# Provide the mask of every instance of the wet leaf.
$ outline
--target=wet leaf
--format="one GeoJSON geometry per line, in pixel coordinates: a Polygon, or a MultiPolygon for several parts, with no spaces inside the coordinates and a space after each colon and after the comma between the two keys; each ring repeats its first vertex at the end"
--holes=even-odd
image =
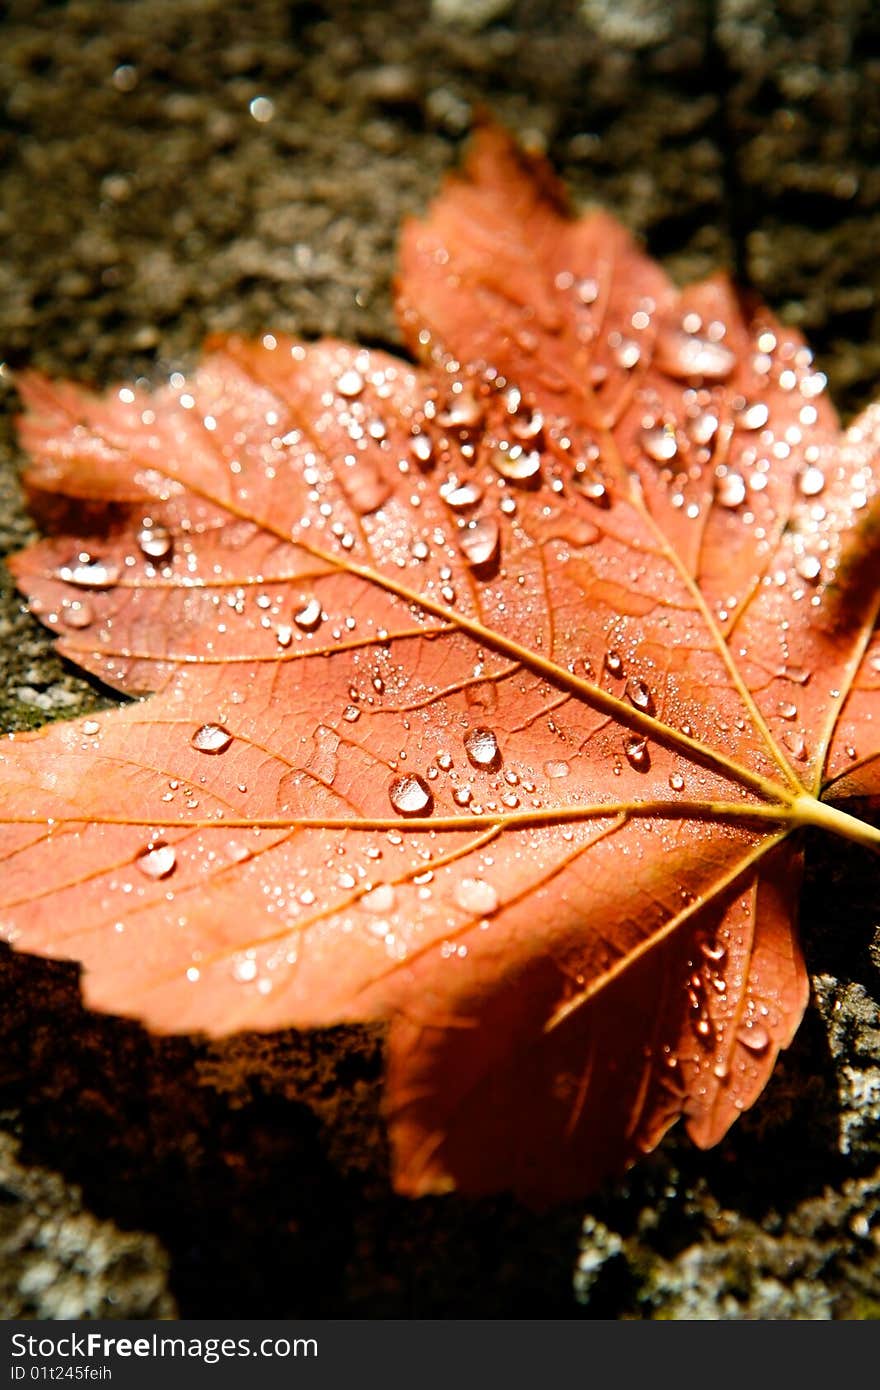
{"type": "Polygon", "coordinates": [[[426,217],[404,229],[398,290],[401,327],[419,364],[337,342],[213,340],[190,377],[98,395],[28,373],[21,378],[29,488],[52,533],[12,561],[17,582],[70,661],[123,692],[151,698],[3,744],[2,931],[18,949],[83,962],[83,994],[94,1008],[135,1016],[157,1031],[271,1029],[377,1018],[390,1024],[387,1111],[401,1192],[513,1190],[540,1200],[580,1193],[651,1148],[680,1116],[697,1145],[713,1145],[759,1094],[806,1007],[807,979],[794,928],[805,825],[816,825],[876,848],[879,833],[835,803],[879,793],[876,467],[880,414],[872,407],[843,434],[803,341],[719,277],[679,292],[607,214],[572,217],[549,170],[488,127],[426,217]]]}

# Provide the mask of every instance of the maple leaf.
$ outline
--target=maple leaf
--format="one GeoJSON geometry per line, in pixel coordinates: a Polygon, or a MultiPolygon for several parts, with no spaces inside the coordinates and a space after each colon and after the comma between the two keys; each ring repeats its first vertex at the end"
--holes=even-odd
{"type": "Polygon", "coordinates": [[[163,1031],[227,1032],[388,1020],[387,1111],[400,1191],[511,1190],[539,1199],[579,1194],[652,1147],[679,1116],[697,1145],[712,1146],[760,1092],[804,1011],[809,986],[794,928],[805,825],[819,826],[877,848],[880,834],[834,802],[880,794],[880,749],[873,726],[879,676],[876,475],[880,412],[872,407],[842,434],[806,346],[721,277],[679,291],[607,214],[571,215],[548,167],[487,126],[425,219],[405,227],[397,292],[403,334],[421,365],[336,342],[212,340],[191,377],[98,395],[28,373],[20,378],[29,488],[54,531],[12,561],[18,583],[68,659],[117,689],[151,699],[4,742],[2,933],[20,950],[81,961],[85,1001],[163,1031]]]}

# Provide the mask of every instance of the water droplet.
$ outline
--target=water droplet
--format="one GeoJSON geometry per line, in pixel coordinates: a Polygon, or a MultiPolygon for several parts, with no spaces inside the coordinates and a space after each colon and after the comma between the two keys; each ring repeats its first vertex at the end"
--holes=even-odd
{"type": "Polygon", "coordinates": [[[454,476],[441,485],[439,490],[446,504],[454,510],[465,510],[478,504],[483,496],[482,489],[471,481],[460,483],[454,476]]]}
{"type": "Polygon", "coordinates": [[[496,735],[491,729],[481,726],[469,730],[464,738],[464,745],[467,756],[473,766],[480,769],[494,769],[500,765],[501,757],[496,735]]]}
{"type": "Polygon", "coordinates": [[[361,515],[367,515],[378,510],[388,499],[392,491],[391,484],[371,461],[359,457],[354,467],[346,470],[342,476],[343,484],[353,507],[361,515]]]}
{"type": "Polygon", "coordinates": [[[526,451],[519,445],[513,445],[508,449],[496,448],[491,452],[490,461],[497,472],[506,479],[518,483],[529,483],[538,478],[541,466],[541,456],[537,450],[526,451]]]}
{"type": "Polygon", "coordinates": [[[74,563],[61,566],[57,572],[57,577],[64,582],[77,586],[94,589],[107,589],[112,587],[118,582],[120,571],[118,565],[92,558],[83,552],[74,563]]]}
{"type": "Polygon", "coordinates": [[[625,743],[625,751],[626,757],[631,766],[639,771],[647,771],[650,766],[650,757],[646,738],[636,735],[629,735],[625,743]]]}
{"type": "Polygon", "coordinates": [[[794,720],[797,716],[797,707],[794,703],[787,701],[780,701],[777,707],[780,717],[787,720],[794,720]]]}
{"type": "Polygon", "coordinates": [[[389,786],[389,797],[394,810],[402,816],[416,816],[429,815],[433,808],[433,797],[426,781],[418,775],[412,774],[396,778],[389,786]]]}
{"type": "Polygon", "coordinates": [[[290,647],[292,640],[292,629],[287,625],[279,625],[276,630],[276,640],[279,646],[283,648],[290,647]]]}
{"type": "Polygon", "coordinates": [[[354,369],[348,369],[342,373],[337,382],[337,390],[339,394],[348,398],[355,398],[363,391],[365,384],[364,379],[359,372],[354,369]]]}
{"type": "Polygon", "coordinates": [[[192,746],[197,750],[205,753],[216,754],[225,750],[231,742],[233,737],[229,730],[219,723],[206,723],[198,728],[192,736],[191,741],[192,746]]]}
{"type": "Polygon", "coordinates": [[[822,565],[820,559],[814,555],[803,555],[796,560],[795,569],[800,578],[812,583],[817,581],[821,575],[822,565]]]}
{"type": "Polygon", "coordinates": [[[84,721],[82,728],[83,734],[87,736],[94,736],[99,732],[100,726],[98,722],[92,719],[88,719],[84,721]]]}
{"type": "Polygon", "coordinates": [[[731,374],[736,362],[734,353],[722,343],[682,329],[668,329],[659,335],[656,350],[656,359],[659,366],[669,375],[679,379],[701,378],[708,381],[723,381],[731,374]]]}
{"type": "Polygon", "coordinates": [[[674,791],[681,791],[685,786],[684,777],[678,773],[672,773],[669,778],[669,786],[674,791]]]}
{"type": "Polygon", "coordinates": [[[717,415],[707,411],[702,411],[690,422],[689,429],[692,440],[698,445],[705,447],[711,443],[717,433],[719,421],[717,415]]]}
{"type": "Polygon", "coordinates": [[[457,538],[461,549],[469,564],[476,569],[492,564],[498,557],[500,536],[497,523],[491,518],[481,518],[471,524],[460,532],[457,538]]]}
{"type": "Polygon", "coordinates": [[[623,669],[623,661],[619,653],[615,650],[607,650],[604,656],[604,665],[606,670],[613,676],[621,676],[623,669]]]}
{"type": "Polygon", "coordinates": [[[384,882],[378,884],[372,889],[363,895],[360,901],[361,906],[369,913],[381,915],[392,910],[395,904],[396,896],[394,885],[384,882]]]}
{"type": "Polygon", "coordinates": [[[74,601],[64,605],[61,616],[66,626],[79,631],[89,626],[94,619],[94,611],[90,602],[86,599],[74,601]]]}
{"type": "Polygon", "coordinates": [[[145,525],[139,532],[137,538],[138,545],[142,553],[150,559],[162,560],[168,557],[171,553],[173,546],[173,540],[170,532],[162,526],[153,526],[149,527],[145,525]]]}
{"type": "Polygon", "coordinates": [[[562,759],[552,759],[544,762],[544,771],[547,777],[551,779],[559,779],[567,777],[571,771],[569,763],[562,759]]]}
{"type": "Polygon", "coordinates": [[[464,390],[455,396],[447,409],[443,412],[437,415],[437,423],[444,428],[455,428],[465,430],[475,429],[480,423],[482,419],[482,409],[479,403],[472,393],[464,390]]]}
{"type": "Polygon", "coordinates": [[[652,694],[646,683],[638,678],[630,677],[626,683],[624,692],[634,707],[645,713],[652,714],[654,710],[654,702],[652,694]]]}
{"type": "Polygon", "coordinates": [[[481,916],[489,915],[497,910],[499,900],[497,892],[491,884],[481,878],[464,878],[455,887],[455,899],[459,907],[468,912],[481,916]]]}
{"type": "Polygon", "coordinates": [[[770,1041],[769,1032],[760,1024],[751,1023],[743,1026],[737,1030],[737,1039],[749,1050],[756,1053],[762,1053],[768,1048],[770,1041]]]}
{"type": "Polygon", "coordinates": [[[313,596],[305,601],[303,607],[294,614],[293,620],[298,627],[305,631],[312,631],[317,628],[322,619],[321,603],[317,597],[313,596]]]}
{"type": "Polygon", "coordinates": [[[666,463],[674,459],[678,452],[678,447],[674,428],[666,425],[654,425],[642,429],[640,436],[641,443],[644,450],[655,463],[666,463]]]}
{"type": "Polygon", "coordinates": [[[804,760],[806,757],[806,743],[804,737],[800,732],[794,731],[787,731],[782,736],[782,742],[793,756],[798,760],[804,760]]]}
{"type": "Polygon", "coordinates": [[[738,507],[746,498],[746,487],[744,478],[737,472],[725,472],[723,476],[718,479],[716,485],[716,496],[720,504],[731,509],[738,507]]]}
{"type": "Polygon", "coordinates": [[[638,343],[631,339],[624,337],[615,331],[609,335],[609,345],[614,359],[618,365],[626,370],[630,370],[638,364],[641,356],[641,350],[638,343]]]}
{"type": "Polygon", "coordinates": [[[750,431],[756,431],[764,428],[769,419],[769,408],[765,402],[760,401],[746,404],[737,412],[737,424],[743,429],[750,431]]]}
{"type": "Polygon", "coordinates": [[[825,489],[825,476],[819,468],[810,465],[802,471],[799,481],[799,485],[802,495],[809,497],[817,496],[825,489]]]}
{"type": "Polygon", "coordinates": [[[457,787],[453,792],[453,800],[455,804],[462,807],[468,805],[472,798],[472,792],[469,786],[457,787]]]}
{"type": "Polygon", "coordinates": [[[431,463],[433,456],[433,446],[430,437],[426,434],[418,433],[413,436],[411,450],[417,462],[426,467],[431,463]]]}
{"type": "Polygon", "coordinates": [[[173,847],[162,840],[149,841],[145,849],[140,852],[135,860],[136,867],[147,877],[156,880],[169,876],[176,867],[176,853],[173,847]]]}
{"type": "Polygon", "coordinates": [[[236,961],[233,967],[233,975],[240,982],[245,983],[253,981],[256,977],[258,970],[256,961],[250,957],[245,957],[236,961]]]}
{"type": "Polygon", "coordinates": [[[351,704],[347,704],[343,710],[342,716],[345,721],[351,723],[356,723],[360,716],[360,710],[357,705],[351,704]]]}

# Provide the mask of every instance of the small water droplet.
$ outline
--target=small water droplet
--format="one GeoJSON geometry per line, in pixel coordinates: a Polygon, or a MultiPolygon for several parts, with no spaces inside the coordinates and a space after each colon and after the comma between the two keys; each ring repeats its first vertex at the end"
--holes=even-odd
{"type": "Polygon", "coordinates": [[[544,771],[547,777],[551,779],[559,779],[567,777],[571,771],[570,764],[566,761],[562,759],[552,759],[544,762],[544,771]]]}
{"type": "Polygon", "coordinates": [[[417,433],[412,437],[411,450],[413,455],[419,464],[426,467],[431,463],[433,456],[433,446],[430,438],[427,434],[421,433],[417,433]]]}
{"type": "Polygon", "coordinates": [[[638,364],[641,356],[641,350],[637,341],[624,337],[614,330],[609,336],[609,344],[614,360],[618,365],[626,370],[630,370],[638,364]]]}
{"type": "Polygon", "coordinates": [[[469,730],[464,738],[464,746],[468,759],[474,767],[487,770],[496,768],[500,765],[501,757],[496,735],[491,729],[479,726],[469,730]]]}
{"type": "Polygon", "coordinates": [[[118,565],[93,558],[85,554],[81,554],[76,561],[60,567],[56,576],[64,582],[77,586],[99,590],[113,587],[118,582],[120,571],[118,565]]]}
{"type": "Polygon", "coordinates": [[[427,782],[421,777],[415,774],[410,774],[395,779],[389,786],[389,797],[394,810],[402,816],[416,816],[429,815],[433,808],[433,797],[427,782]]]}
{"type": "Polygon", "coordinates": [[[278,645],[283,648],[288,648],[291,644],[293,635],[290,626],[286,625],[279,625],[276,630],[276,640],[278,645]]]}
{"type": "Polygon", "coordinates": [[[173,847],[162,840],[151,841],[138,855],[135,860],[136,867],[147,877],[156,880],[169,876],[176,867],[176,853],[173,847]]]}
{"type": "Polygon", "coordinates": [[[780,701],[777,707],[780,717],[787,720],[792,720],[796,718],[798,713],[796,705],[789,701],[780,701]]]}
{"type": "Polygon", "coordinates": [[[230,745],[233,736],[227,728],[220,724],[214,723],[206,723],[197,729],[190,740],[193,747],[200,752],[215,754],[222,752],[230,745]]]}
{"type": "Polygon", "coordinates": [[[137,541],[141,552],[150,559],[165,559],[170,555],[173,547],[173,540],[171,534],[164,526],[145,526],[138,532],[137,541]]]}
{"type": "Polygon", "coordinates": [[[455,887],[455,898],[458,906],[467,912],[482,916],[489,915],[497,910],[499,900],[497,892],[491,884],[481,878],[464,878],[455,887]]]}
{"type": "Polygon", "coordinates": [[[472,798],[472,792],[469,786],[457,787],[453,792],[453,800],[456,805],[463,807],[469,804],[472,798]]]}
{"type": "Polygon", "coordinates": [[[84,721],[82,728],[83,733],[87,736],[94,736],[99,732],[100,726],[98,722],[92,719],[88,719],[84,721]]]}
{"type": "Polygon", "coordinates": [[[347,704],[343,710],[342,718],[349,723],[355,723],[360,717],[360,710],[357,705],[351,704],[347,704]]]}
{"type": "Polygon", "coordinates": [[[674,791],[681,791],[685,786],[684,777],[678,773],[672,773],[669,778],[669,786],[674,791]]]}
{"type": "Polygon", "coordinates": [[[318,627],[322,619],[321,603],[317,597],[312,596],[305,601],[302,608],[294,614],[293,620],[298,627],[304,631],[313,631],[318,627]]]}
{"type": "Polygon", "coordinates": [[[646,738],[636,735],[629,735],[625,743],[625,751],[626,757],[631,766],[639,771],[647,771],[650,766],[650,757],[646,738]]]}
{"type": "Polygon", "coordinates": [[[626,683],[624,692],[634,707],[645,713],[652,714],[654,710],[654,702],[652,694],[646,683],[639,678],[630,677],[626,683]]]}
{"type": "Polygon", "coordinates": [[[621,676],[623,669],[623,661],[619,653],[615,650],[607,650],[604,656],[604,665],[606,670],[613,676],[621,676]]]}
{"type": "Polygon", "coordinates": [[[817,581],[821,575],[822,565],[820,560],[817,556],[808,554],[799,557],[795,564],[795,570],[800,578],[812,583],[817,581]]]}
{"type": "Polygon", "coordinates": [[[474,429],[482,422],[482,409],[476,397],[470,392],[463,390],[455,396],[446,410],[437,415],[437,423],[444,428],[454,428],[468,431],[474,429]]]}
{"type": "Polygon", "coordinates": [[[457,537],[461,550],[469,563],[475,570],[493,563],[498,558],[500,538],[498,524],[491,518],[480,518],[462,530],[457,537]]]}
{"type": "Polygon", "coordinates": [[[690,332],[684,327],[665,330],[659,336],[656,349],[656,362],[667,374],[677,379],[701,378],[708,381],[723,381],[730,375],[736,363],[735,354],[721,342],[690,332]]]}
{"type": "Polygon", "coordinates": [[[804,737],[800,732],[794,731],[787,731],[782,736],[782,742],[793,756],[798,760],[804,760],[806,757],[806,743],[804,737]]]}

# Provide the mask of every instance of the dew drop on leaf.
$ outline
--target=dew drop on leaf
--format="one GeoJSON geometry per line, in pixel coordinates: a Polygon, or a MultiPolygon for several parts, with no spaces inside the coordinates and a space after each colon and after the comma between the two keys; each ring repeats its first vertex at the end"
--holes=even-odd
{"type": "Polygon", "coordinates": [[[457,884],[455,890],[455,898],[457,905],[467,912],[482,916],[488,915],[496,911],[499,903],[498,894],[494,887],[484,879],[465,877],[457,884]]]}
{"type": "Polygon", "coordinates": [[[73,601],[62,608],[62,619],[67,627],[77,630],[86,629],[94,621],[94,611],[92,605],[87,599],[73,601]]]}
{"type": "Polygon", "coordinates": [[[677,379],[701,378],[707,381],[723,381],[731,374],[736,362],[734,353],[722,343],[689,331],[684,327],[665,331],[659,337],[656,352],[657,364],[669,375],[677,379]]]}
{"type": "Polygon", "coordinates": [[[360,717],[360,710],[356,704],[347,704],[343,710],[342,716],[345,721],[349,723],[356,723],[360,717]]]}
{"type": "Polygon", "coordinates": [[[663,425],[653,425],[641,430],[640,440],[645,453],[656,463],[667,463],[672,461],[678,453],[678,447],[674,428],[663,425]]]}
{"type": "Polygon", "coordinates": [[[499,551],[499,529],[497,523],[491,518],[480,518],[465,528],[458,534],[458,542],[467,561],[475,570],[495,562],[499,551]]]}
{"type": "Polygon", "coordinates": [[[678,773],[672,773],[669,778],[669,786],[674,791],[681,791],[685,785],[683,776],[678,773]]]}
{"type": "Polygon", "coordinates": [[[825,486],[825,477],[821,470],[814,466],[809,466],[800,474],[799,485],[801,493],[808,498],[821,494],[825,486]]]}
{"type": "Polygon", "coordinates": [[[637,771],[647,771],[650,765],[650,758],[647,745],[647,741],[643,736],[631,735],[625,741],[625,752],[627,760],[637,771]]]}
{"type": "Polygon", "coordinates": [[[433,797],[426,781],[418,775],[411,774],[394,779],[389,788],[389,797],[394,810],[402,816],[418,816],[430,814],[433,808],[433,797]]]}
{"type": "Polygon", "coordinates": [[[613,676],[621,676],[623,669],[623,660],[619,653],[615,650],[608,650],[604,656],[604,665],[606,670],[613,676]]]}
{"type": "Polygon", "coordinates": [[[172,534],[163,526],[145,526],[138,532],[137,539],[139,548],[146,557],[153,560],[159,560],[167,558],[171,553],[173,546],[172,534]]]}
{"type": "Polygon", "coordinates": [[[469,730],[464,739],[464,745],[467,756],[471,764],[476,768],[484,770],[490,770],[499,767],[501,759],[500,750],[495,733],[487,727],[479,726],[469,730]]]}
{"type": "Polygon", "coordinates": [[[731,509],[739,507],[746,498],[746,487],[744,478],[737,472],[726,472],[717,480],[716,491],[717,499],[721,505],[731,509]]]}
{"type": "Polygon", "coordinates": [[[118,582],[120,571],[118,565],[93,558],[82,553],[76,561],[60,567],[56,576],[64,582],[81,587],[99,590],[113,587],[118,582]]]}
{"type": "Polygon", "coordinates": [[[517,483],[530,483],[539,476],[541,465],[541,456],[537,450],[526,451],[519,445],[515,445],[508,449],[497,447],[492,451],[491,462],[496,471],[507,480],[517,483]]]}
{"type": "Polygon", "coordinates": [[[770,1039],[768,1032],[762,1025],[752,1023],[743,1026],[737,1030],[737,1038],[743,1046],[755,1053],[763,1053],[769,1045],[770,1039]]]}
{"type": "Polygon", "coordinates": [[[544,762],[544,771],[546,776],[551,779],[561,779],[567,777],[570,772],[570,765],[567,761],[560,759],[552,759],[544,762]]]}
{"type": "Polygon", "coordinates": [[[167,877],[174,871],[176,864],[176,853],[173,847],[162,840],[150,841],[135,859],[136,866],[146,877],[156,880],[167,877]]]}
{"type": "Polygon", "coordinates": [[[745,404],[737,413],[736,419],[739,426],[743,429],[749,431],[756,431],[764,428],[769,419],[769,408],[765,402],[759,401],[745,404]]]}
{"type": "Polygon", "coordinates": [[[347,369],[339,378],[337,382],[337,389],[340,395],[349,398],[354,398],[361,394],[365,385],[364,379],[359,372],[354,369],[347,369]]]}
{"type": "Polygon", "coordinates": [[[392,910],[396,900],[396,894],[394,886],[386,881],[377,885],[361,897],[360,904],[364,910],[372,914],[382,915],[392,910]]]}
{"type": "Polygon", "coordinates": [[[293,621],[302,631],[314,631],[320,623],[322,618],[321,602],[312,595],[294,615],[293,621]]]}
{"type": "Polygon", "coordinates": [[[462,483],[453,477],[440,487],[440,492],[447,505],[454,510],[466,510],[478,504],[483,496],[482,490],[476,483],[469,481],[462,483]]]}
{"type": "Polygon", "coordinates": [[[192,736],[191,741],[192,746],[198,751],[211,754],[216,754],[222,752],[230,745],[233,736],[225,726],[215,723],[206,723],[198,728],[192,736]]]}
{"type": "Polygon", "coordinates": [[[626,683],[624,692],[634,707],[645,713],[652,714],[654,709],[654,701],[650,689],[644,681],[636,677],[630,677],[626,683]]]}

